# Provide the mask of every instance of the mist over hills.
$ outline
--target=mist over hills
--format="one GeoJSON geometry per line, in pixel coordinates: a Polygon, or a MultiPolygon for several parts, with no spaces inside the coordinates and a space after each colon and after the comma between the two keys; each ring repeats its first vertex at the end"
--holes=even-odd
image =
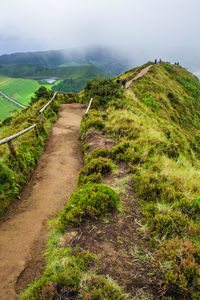
{"type": "MultiPolygon", "coordinates": [[[[131,65],[126,58],[107,48],[99,47],[88,47],[90,48],[59,50],[42,51],[34,52],[25,52],[9,54],[5,54],[0,56],[0,66],[6,66],[17,65],[33,65],[46,68],[51,68],[73,66],[93,65],[99,68],[105,72],[111,73],[113,75],[117,75],[123,72],[128,69],[131,65]]],[[[13,67],[16,68],[16,66],[13,67]]]]}

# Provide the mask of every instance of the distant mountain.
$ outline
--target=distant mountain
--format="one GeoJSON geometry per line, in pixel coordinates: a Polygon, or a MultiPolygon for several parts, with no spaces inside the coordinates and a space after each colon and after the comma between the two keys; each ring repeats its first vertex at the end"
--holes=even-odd
{"type": "Polygon", "coordinates": [[[79,49],[57,50],[34,52],[17,53],[1,55],[0,58],[0,65],[4,66],[9,65],[33,65],[45,68],[52,68],[70,66],[75,66],[92,65],[97,67],[106,72],[108,72],[113,75],[117,75],[131,67],[127,60],[123,57],[106,48],[100,47],[91,47],[89,48],[79,49]]]}
{"type": "Polygon", "coordinates": [[[68,78],[75,79],[84,77],[85,79],[89,79],[97,77],[97,78],[102,77],[109,77],[110,75],[102,70],[96,67],[91,65],[74,67],[66,67],[48,68],[35,65],[27,64],[16,64],[12,65],[8,65],[0,66],[0,75],[3,76],[18,78],[42,79],[42,78],[51,77],[57,77],[60,79],[66,79],[68,78]]]}

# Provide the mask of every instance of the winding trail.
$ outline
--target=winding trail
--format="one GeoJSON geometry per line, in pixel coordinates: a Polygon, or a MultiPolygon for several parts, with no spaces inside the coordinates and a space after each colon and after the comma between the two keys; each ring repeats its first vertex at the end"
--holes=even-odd
{"type": "Polygon", "coordinates": [[[31,281],[41,274],[44,268],[44,261],[43,254],[47,232],[46,227],[46,222],[50,216],[54,215],[63,208],[69,196],[75,189],[77,176],[82,166],[82,156],[78,139],[78,134],[81,118],[86,107],[79,104],[62,104],[58,120],[54,125],[44,153],[41,158],[37,167],[30,181],[21,193],[21,201],[14,203],[2,221],[0,227],[0,300],[11,300],[17,298],[17,294],[23,290],[31,281]]]}
{"type": "Polygon", "coordinates": [[[143,69],[132,79],[128,81],[127,80],[126,87],[128,89],[130,89],[134,84],[137,79],[145,75],[149,70],[152,66],[153,65],[150,65],[148,66],[143,69]]]}

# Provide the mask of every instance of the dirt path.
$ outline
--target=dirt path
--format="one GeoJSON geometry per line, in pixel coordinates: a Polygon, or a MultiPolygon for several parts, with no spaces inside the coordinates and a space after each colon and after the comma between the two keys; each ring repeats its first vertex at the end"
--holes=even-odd
{"type": "Polygon", "coordinates": [[[149,70],[152,66],[153,65],[150,65],[140,71],[134,78],[129,81],[127,81],[126,86],[127,89],[131,88],[131,87],[137,79],[145,75],[149,70]]]}
{"type": "Polygon", "coordinates": [[[18,293],[40,273],[44,267],[44,262],[42,253],[44,249],[46,234],[46,230],[45,225],[48,218],[52,215],[61,210],[65,203],[67,198],[75,188],[78,173],[82,166],[82,157],[78,140],[78,131],[84,107],[79,104],[66,104],[61,106],[59,117],[57,121],[54,125],[45,152],[42,156],[38,165],[29,183],[25,188],[21,196],[22,201],[14,206],[7,215],[5,220],[0,226],[0,300],[9,300],[16,299],[16,292],[18,293]]]}

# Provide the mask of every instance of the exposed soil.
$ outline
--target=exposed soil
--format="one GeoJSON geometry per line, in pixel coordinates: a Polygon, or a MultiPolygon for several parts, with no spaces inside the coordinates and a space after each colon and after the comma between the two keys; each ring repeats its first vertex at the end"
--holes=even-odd
{"type": "Polygon", "coordinates": [[[87,144],[88,142],[90,152],[92,152],[97,148],[111,149],[112,147],[116,145],[116,143],[114,141],[103,135],[102,134],[102,133],[96,130],[95,130],[93,131],[92,131],[87,139],[87,144]]]}
{"type": "Polygon", "coordinates": [[[137,79],[145,75],[149,70],[152,66],[153,65],[150,65],[140,71],[134,78],[129,81],[127,81],[126,86],[127,89],[131,88],[134,84],[137,79]]]}
{"type": "MultiPolygon", "coordinates": [[[[124,211],[123,213],[115,212],[109,216],[93,222],[89,221],[77,228],[69,229],[62,238],[59,247],[69,246],[74,247],[78,244],[82,248],[95,255],[98,266],[98,273],[111,277],[119,283],[129,295],[131,299],[153,299],[159,299],[159,292],[157,286],[157,278],[152,272],[152,268],[150,262],[152,256],[151,251],[148,246],[148,235],[145,231],[140,222],[141,214],[138,204],[138,200],[132,188],[132,182],[128,166],[124,163],[118,164],[118,174],[111,174],[104,177],[104,183],[109,185],[114,188],[119,185],[119,180],[125,180],[121,185],[121,190],[118,191],[122,202],[124,211]]],[[[71,299],[77,299],[75,297],[71,299]]]]}
{"type": "Polygon", "coordinates": [[[84,106],[79,104],[65,104],[61,106],[58,120],[54,125],[49,139],[47,143],[45,152],[42,156],[36,169],[30,181],[20,195],[21,200],[17,202],[9,209],[0,226],[0,300],[11,300],[17,298],[17,293],[21,292],[31,281],[39,276],[43,270],[45,262],[43,258],[43,252],[45,248],[45,241],[47,233],[46,228],[46,222],[50,216],[54,215],[62,209],[71,193],[75,190],[77,176],[82,166],[82,156],[78,139],[78,134],[81,118],[84,110],[84,106]]]}

